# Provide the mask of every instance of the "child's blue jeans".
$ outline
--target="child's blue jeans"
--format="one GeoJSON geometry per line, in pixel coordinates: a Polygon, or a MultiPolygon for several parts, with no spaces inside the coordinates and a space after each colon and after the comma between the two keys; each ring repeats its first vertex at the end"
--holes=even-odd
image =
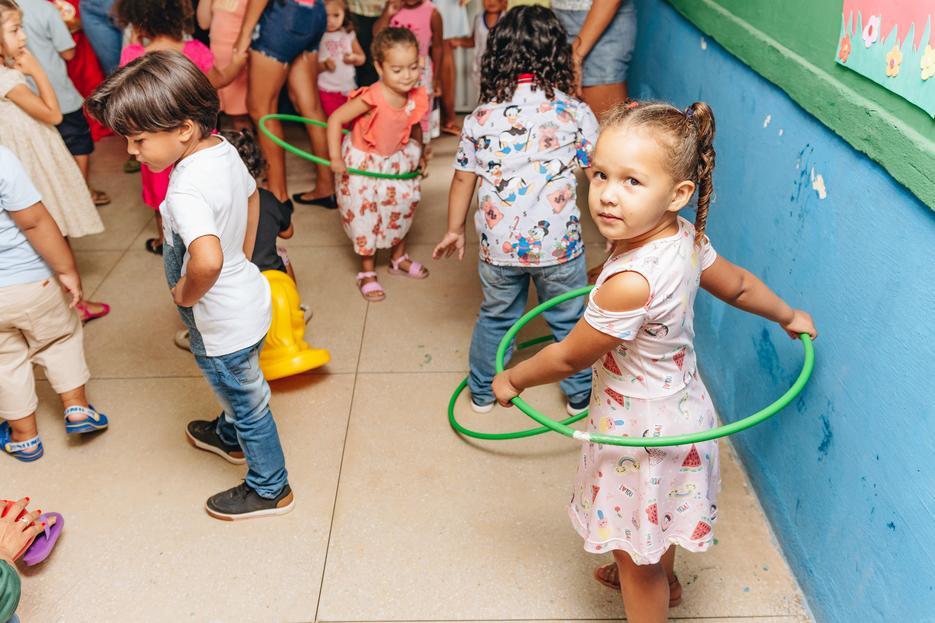
{"type": "MultiPolygon", "coordinates": [[[[479,272],[483,295],[483,300],[471,341],[469,387],[474,402],[479,405],[491,404],[494,400],[491,385],[495,372],[495,355],[500,341],[508,330],[523,314],[527,303],[530,280],[534,281],[540,302],[544,301],[587,284],[587,274],[584,253],[576,258],[562,264],[544,267],[533,266],[523,267],[493,265],[479,260],[479,272]]],[[[584,299],[580,297],[565,302],[542,313],[556,340],[564,339],[584,313],[584,299]]],[[[578,403],[588,398],[591,390],[591,369],[585,369],[561,381],[560,385],[570,402],[578,403]]],[[[506,352],[505,361],[509,361],[512,345],[506,352]]]]}
{"type": "Polygon", "coordinates": [[[275,422],[269,407],[270,389],[259,365],[259,354],[263,341],[255,345],[227,355],[212,357],[195,355],[196,362],[222,404],[223,411],[218,419],[217,433],[225,444],[238,444],[243,450],[248,468],[245,482],[261,496],[270,499],[276,497],[287,483],[287,475],[284,456],[275,422]]]}

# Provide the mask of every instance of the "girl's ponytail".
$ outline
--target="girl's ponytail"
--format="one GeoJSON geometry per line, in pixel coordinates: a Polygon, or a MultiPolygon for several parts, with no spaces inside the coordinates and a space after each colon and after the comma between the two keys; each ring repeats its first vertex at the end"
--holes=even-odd
{"type": "Polygon", "coordinates": [[[712,177],[715,165],[716,152],[713,147],[713,142],[715,134],[715,122],[712,109],[705,102],[695,102],[687,109],[685,114],[696,128],[697,138],[697,161],[695,178],[698,188],[698,194],[695,224],[695,243],[700,245],[703,239],[713,187],[712,177]]]}

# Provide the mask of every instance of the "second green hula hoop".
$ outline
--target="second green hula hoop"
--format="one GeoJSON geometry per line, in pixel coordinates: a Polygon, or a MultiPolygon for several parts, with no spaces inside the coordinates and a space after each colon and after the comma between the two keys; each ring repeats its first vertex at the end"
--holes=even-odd
{"type": "MultiPolygon", "coordinates": [[[[551,419],[541,413],[519,396],[511,401],[518,409],[541,425],[537,428],[511,433],[487,434],[466,429],[455,420],[454,409],[457,399],[467,385],[467,379],[461,382],[449,402],[448,410],[449,422],[458,433],[475,438],[489,440],[501,440],[523,438],[551,431],[579,440],[597,444],[634,447],[661,447],[692,444],[727,436],[742,431],[766,420],[785,408],[803,389],[810,377],[814,367],[814,349],[810,336],[801,333],[800,337],[805,351],[805,357],[801,371],[793,385],[775,402],[747,417],[729,424],[691,434],[660,437],[622,437],[584,432],[573,429],[568,425],[587,417],[588,410],[560,422],[551,419]]],[[[496,355],[496,369],[498,373],[504,371],[504,360],[506,351],[518,332],[535,317],[544,311],[573,298],[587,295],[594,286],[587,286],[566,293],[542,303],[525,314],[513,325],[500,342],[496,355]]],[[[519,350],[551,340],[551,336],[545,336],[518,345],[519,350]]]]}
{"type": "MultiPolygon", "coordinates": [[[[259,119],[259,129],[278,146],[289,152],[316,163],[327,167],[331,167],[331,162],[290,144],[270,131],[266,126],[266,121],[273,120],[295,122],[323,127],[327,127],[327,123],[296,115],[284,114],[268,114],[259,119]]],[[[391,174],[348,168],[348,173],[383,179],[415,179],[421,177],[421,171],[397,174],[391,174]]]]}

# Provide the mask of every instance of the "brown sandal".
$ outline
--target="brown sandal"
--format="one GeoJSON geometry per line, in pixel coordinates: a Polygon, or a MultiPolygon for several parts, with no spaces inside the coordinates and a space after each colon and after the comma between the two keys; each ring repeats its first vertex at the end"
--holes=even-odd
{"type": "MultiPolygon", "coordinates": [[[[620,592],[619,571],[616,562],[612,562],[596,568],[593,574],[595,579],[604,586],[620,592]],[[612,574],[612,579],[605,574],[612,574]]],[[[678,606],[683,602],[680,583],[677,577],[669,584],[670,592],[669,608],[678,606]],[[677,588],[678,592],[677,596],[673,597],[671,596],[677,588]]]]}

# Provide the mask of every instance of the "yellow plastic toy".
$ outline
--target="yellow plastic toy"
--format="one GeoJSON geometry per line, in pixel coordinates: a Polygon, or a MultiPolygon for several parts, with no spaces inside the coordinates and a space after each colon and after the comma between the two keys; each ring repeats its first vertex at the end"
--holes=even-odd
{"type": "Polygon", "coordinates": [[[267,380],[274,380],[301,373],[324,365],[331,360],[328,350],[312,348],[304,341],[305,325],[304,315],[300,307],[300,297],[294,281],[286,273],[276,270],[267,270],[262,273],[270,283],[272,304],[272,323],[260,355],[260,365],[267,380]]]}

